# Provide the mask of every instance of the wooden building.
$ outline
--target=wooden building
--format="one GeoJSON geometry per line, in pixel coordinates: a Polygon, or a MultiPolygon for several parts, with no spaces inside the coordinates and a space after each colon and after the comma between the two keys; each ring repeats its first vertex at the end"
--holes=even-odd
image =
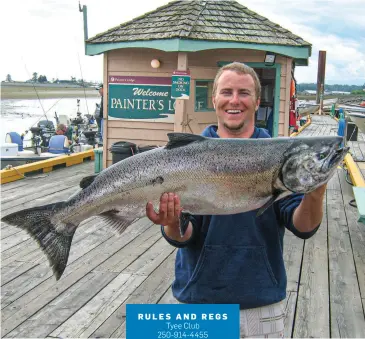
{"type": "Polygon", "coordinates": [[[289,114],[290,86],[295,65],[306,66],[311,53],[311,45],[296,35],[234,1],[174,1],[153,11],[97,35],[85,41],[86,55],[104,54],[104,151],[103,162],[104,168],[112,163],[111,153],[107,150],[117,141],[129,141],[141,145],[164,145],[167,140],[167,132],[175,131],[199,134],[207,125],[216,123],[216,116],[211,103],[211,94],[214,77],[220,66],[233,61],[243,62],[255,68],[262,83],[261,106],[257,113],[257,125],[268,129],[272,136],[287,136],[289,131],[289,114]],[[172,85],[173,71],[180,71],[187,87],[181,89],[189,92],[184,99],[175,99],[171,97],[171,90],[175,91],[172,85]]]}

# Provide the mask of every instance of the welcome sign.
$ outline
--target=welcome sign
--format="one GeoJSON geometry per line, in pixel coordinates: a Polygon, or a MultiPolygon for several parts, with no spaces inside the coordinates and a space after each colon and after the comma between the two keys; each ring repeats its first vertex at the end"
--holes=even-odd
{"type": "Polygon", "coordinates": [[[135,76],[110,76],[108,86],[109,101],[108,104],[108,116],[117,119],[161,119],[166,118],[175,113],[175,100],[171,98],[171,84],[172,82],[170,77],[157,77],[135,76]]]}

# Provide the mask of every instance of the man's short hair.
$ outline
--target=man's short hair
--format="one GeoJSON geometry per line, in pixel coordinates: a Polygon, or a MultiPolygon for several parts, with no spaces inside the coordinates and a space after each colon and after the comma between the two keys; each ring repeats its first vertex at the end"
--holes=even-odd
{"type": "Polygon", "coordinates": [[[234,62],[229,64],[228,64],[220,68],[217,73],[214,81],[212,95],[215,96],[219,79],[222,74],[225,70],[228,70],[233,71],[239,74],[247,74],[252,76],[254,82],[256,99],[259,99],[261,96],[261,86],[260,81],[257,74],[253,68],[243,63],[238,62],[234,62]]]}

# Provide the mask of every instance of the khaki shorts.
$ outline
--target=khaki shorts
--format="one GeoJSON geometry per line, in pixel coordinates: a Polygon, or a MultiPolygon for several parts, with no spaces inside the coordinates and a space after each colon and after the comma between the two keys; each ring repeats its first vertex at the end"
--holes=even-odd
{"type": "Polygon", "coordinates": [[[281,302],[262,307],[255,308],[251,309],[240,310],[240,337],[243,338],[284,338],[284,322],[286,314],[285,306],[285,302],[281,300],[281,302]]]}
{"type": "MultiPolygon", "coordinates": [[[[284,338],[284,322],[286,314],[285,301],[282,301],[277,303],[266,306],[250,309],[240,310],[240,338],[284,338]]],[[[178,303],[182,303],[176,300],[178,303]]]]}

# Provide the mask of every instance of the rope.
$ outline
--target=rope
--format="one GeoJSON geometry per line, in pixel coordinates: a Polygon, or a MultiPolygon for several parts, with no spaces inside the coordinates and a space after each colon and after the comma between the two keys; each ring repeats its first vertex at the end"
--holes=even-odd
{"type": "Polygon", "coordinates": [[[349,203],[350,206],[357,208],[357,205],[355,199],[352,199],[349,203]]]}
{"type": "Polygon", "coordinates": [[[85,103],[86,103],[87,114],[90,115],[89,113],[88,106],[87,102],[86,93],[83,77],[81,65],[80,61],[79,52],[78,54],[78,58],[80,70],[82,83],[83,88],[84,92],[85,103]]]}
{"type": "MultiPolygon", "coordinates": [[[[34,85],[34,82],[31,82],[32,84],[38,99],[44,114],[44,117],[45,115],[47,122],[48,120],[48,119],[45,111],[41,101],[39,97],[38,93],[34,85]]],[[[24,64],[25,68],[28,75],[29,78],[30,76],[30,74],[25,63],[24,64]]]]}
{"type": "Polygon", "coordinates": [[[189,123],[194,119],[188,119],[187,121],[183,121],[181,124],[182,127],[189,127],[191,133],[194,134],[194,133],[189,123]]]}
{"type": "MultiPolygon", "coordinates": [[[[47,113],[61,100],[65,98],[66,97],[63,97],[61,98],[54,103],[45,113],[47,113]]],[[[40,121],[43,117],[42,115],[35,123],[30,126],[32,127],[40,121]]],[[[46,117],[47,119],[47,116],[46,117]]],[[[48,122],[48,119],[47,120],[48,122]]]]}
{"type": "Polygon", "coordinates": [[[14,169],[17,173],[20,176],[25,179],[34,179],[43,178],[49,176],[48,174],[36,176],[28,177],[21,173],[19,171],[16,167],[11,166],[13,165],[8,165],[4,168],[7,170],[14,169]]]}

